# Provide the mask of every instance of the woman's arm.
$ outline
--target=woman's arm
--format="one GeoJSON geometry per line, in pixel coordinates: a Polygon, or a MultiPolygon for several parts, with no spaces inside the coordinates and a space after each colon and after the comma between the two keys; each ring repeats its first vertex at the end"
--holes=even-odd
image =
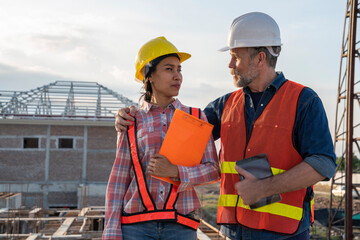
{"type": "Polygon", "coordinates": [[[131,180],[130,175],[131,163],[130,154],[126,132],[122,132],[124,133],[118,134],[117,147],[117,151],[115,161],[112,169],[110,175],[109,179],[106,193],[105,210],[105,225],[102,240],[118,239],[122,239],[121,224],[121,216],[123,208],[123,202],[124,196],[127,190],[131,180]]]}

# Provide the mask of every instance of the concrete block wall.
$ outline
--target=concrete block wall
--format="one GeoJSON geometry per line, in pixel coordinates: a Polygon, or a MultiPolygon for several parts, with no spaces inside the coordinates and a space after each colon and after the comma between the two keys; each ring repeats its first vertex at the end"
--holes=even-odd
{"type": "Polygon", "coordinates": [[[9,190],[13,192],[23,192],[23,205],[34,204],[39,206],[39,201],[43,205],[39,207],[64,206],[78,206],[84,203],[78,191],[79,186],[91,186],[95,184],[96,188],[87,193],[85,202],[88,206],[92,204],[103,205],[105,197],[105,191],[109,175],[115,158],[116,150],[116,133],[113,126],[79,126],[48,124],[0,124],[0,192],[9,190]],[[24,137],[34,137],[39,139],[39,148],[23,148],[24,137]],[[73,138],[73,149],[61,148],[58,147],[59,138],[73,138]],[[38,195],[41,195],[41,202],[38,195]]]}
{"type": "Polygon", "coordinates": [[[40,181],[44,181],[45,173],[45,163],[44,159],[46,154],[44,150],[33,151],[29,151],[24,149],[24,151],[16,150],[9,150],[1,148],[0,151],[0,182],[23,182],[40,181]]]}
{"type": "Polygon", "coordinates": [[[80,181],[82,178],[82,169],[83,155],[82,151],[70,150],[66,150],[64,149],[60,151],[56,150],[52,150],[50,156],[49,181],[80,181]]]}
{"type": "Polygon", "coordinates": [[[101,149],[106,150],[104,149],[112,150],[116,148],[116,137],[117,135],[115,130],[114,127],[88,127],[88,145],[87,145],[89,150],[97,150],[101,149]]]}

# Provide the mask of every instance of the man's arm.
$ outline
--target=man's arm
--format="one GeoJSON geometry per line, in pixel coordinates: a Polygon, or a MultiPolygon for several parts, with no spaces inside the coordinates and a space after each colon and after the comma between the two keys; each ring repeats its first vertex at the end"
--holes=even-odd
{"type": "Polygon", "coordinates": [[[229,93],[217,99],[216,99],[208,104],[204,110],[203,111],[205,114],[207,118],[208,122],[214,126],[212,131],[213,137],[215,141],[220,138],[221,120],[221,118],[224,106],[231,93],[229,93]]]}
{"type": "Polygon", "coordinates": [[[294,143],[297,150],[304,160],[306,162],[314,169],[328,180],[335,174],[336,168],[336,157],[334,151],[333,141],[329,129],[326,113],[320,98],[318,96],[311,88],[305,88],[300,97],[298,106],[294,132],[294,143]]]}
{"type": "Polygon", "coordinates": [[[257,179],[252,175],[242,169],[237,169],[240,174],[248,177],[243,181],[236,183],[235,187],[239,194],[243,199],[245,204],[251,204],[264,197],[270,196],[274,194],[283,193],[309,187],[322,180],[329,179],[334,175],[336,167],[335,158],[332,141],[328,125],[326,114],[320,99],[314,91],[306,87],[300,96],[295,125],[294,136],[295,147],[303,158],[302,162],[285,172],[269,178],[262,180],[257,179]]]}
{"type": "Polygon", "coordinates": [[[257,202],[262,198],[270,196],[276,194],[294,191],[306,188],[326,178],[320,174],[315,170],[310,165],[303,161],[297,165],[285,172],[262,180],[258,179],[250,173],[236,166],[236,170],[242,175],[244,176],[244,180],[240,181],[235,184],[235,188],[243,200],[245,205],[250,205],[257,202]]]}

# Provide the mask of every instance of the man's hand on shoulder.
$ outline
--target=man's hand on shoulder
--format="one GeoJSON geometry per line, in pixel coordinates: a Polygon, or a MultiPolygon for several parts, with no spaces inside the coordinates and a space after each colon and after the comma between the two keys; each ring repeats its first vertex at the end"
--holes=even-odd
{"type": "Polygon", "coordinates": [[[128,107],[119,109],[115,117],[115,127],[116,131],[121,132],[122,132],[126,131],[128,126],[131,126],[133,121],[135,120],[133,116],[135,116],[136,111],[137,111],[135,106],[132,106],[128,107]],[[129,122],[130,120],[132,122],[129,122]],[[128,119],[129,121],[127,121],[128,119]]]}

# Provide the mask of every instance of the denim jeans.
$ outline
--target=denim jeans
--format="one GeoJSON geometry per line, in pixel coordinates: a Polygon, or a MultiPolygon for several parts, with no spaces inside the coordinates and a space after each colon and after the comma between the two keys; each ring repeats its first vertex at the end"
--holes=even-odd
{"type": "Polygon", "coordinates": [[[180,224],[172,222],[159,222],[155,221],[151,222],[140,223],[128,225],[122,225],[123,240],[197,240],[197,234],[195,230],[184,226],[180,224]]]}
{"type": "Polygon", "coordinates": [[[224,225],[222,226],[221,227],[221,232],[225,235],[232,240],[309,240],[310,238],[309,229],[307,229],[293,236],[289,236],[277,234],[269,232],[267,232],[252,230],[242,227],[239,225],[224,225]]]}

